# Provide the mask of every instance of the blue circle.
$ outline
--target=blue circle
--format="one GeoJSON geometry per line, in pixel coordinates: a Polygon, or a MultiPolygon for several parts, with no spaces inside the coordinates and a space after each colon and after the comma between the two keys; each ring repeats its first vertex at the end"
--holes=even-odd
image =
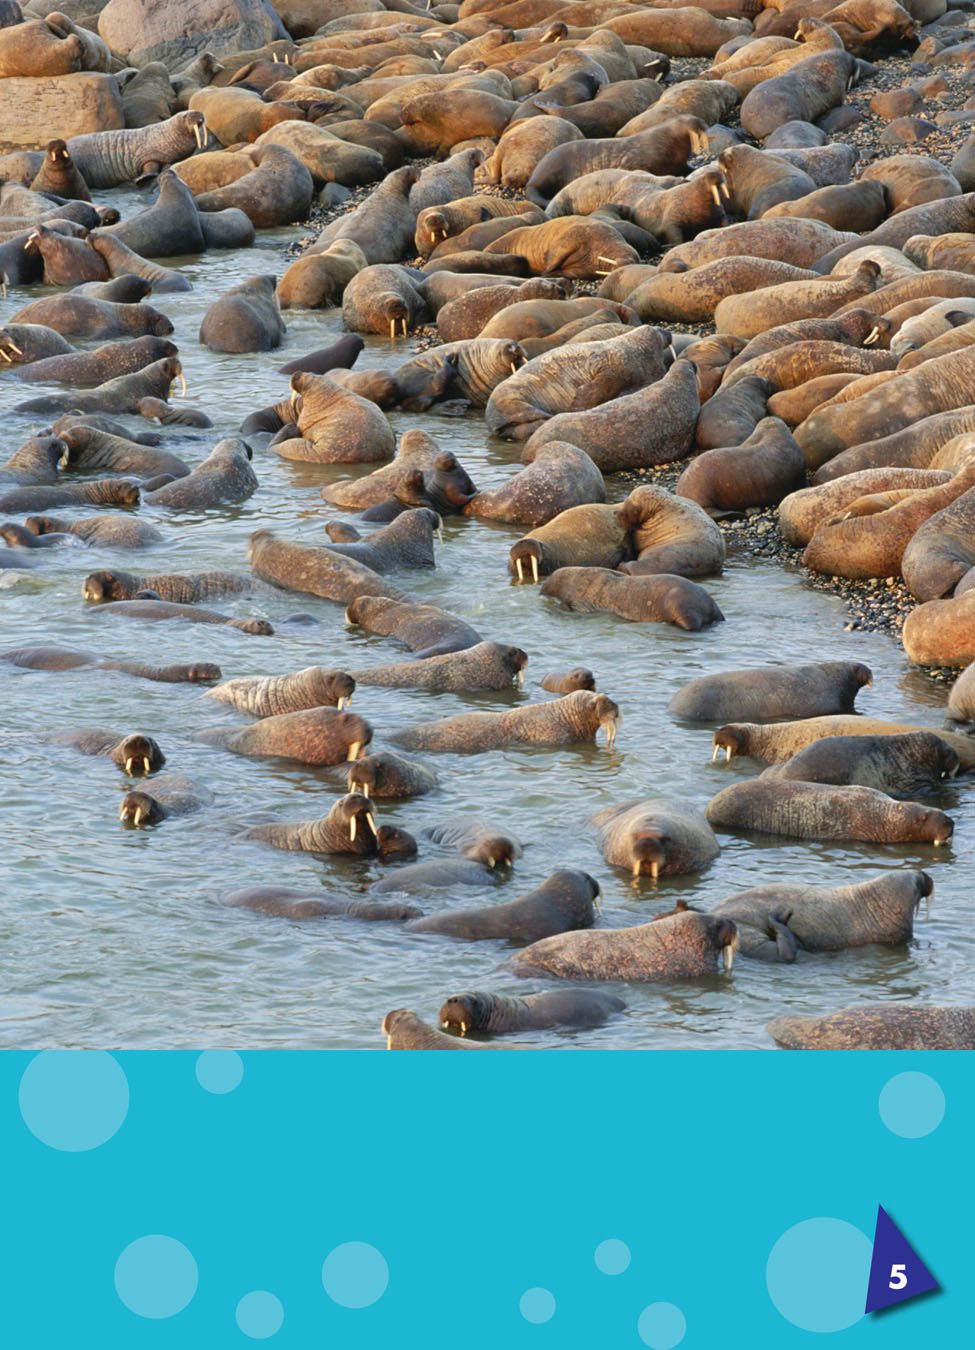
{"type": "Polygon", "coordinates": [[[30,1061],[21,1078],[19,1092],[20,1111],[27,1127],[42,1143],[60,1151],[79,1152],[97,1148],[113,1137],[125,1120],[129,1107],[129,1088],[125,1073],[113,1055],[102,1051],[42,1051],[30,1061]]]}
{"type": "Polygon", "coordinates": [[[939,1083],[928,1075],[918,1072],[904,1072],[889,1079],[880,1094],[878,1105],[881,1119],[891,1132],[905,1138],[922,1138],[937,1129],[945,1115],[945,1095],[939,1083]]]}
{"type": "Polygon", "coordinates": [[[238,1087],[243,1078],[244,1068],[241,1056],[235,1051],[212,1050],[201,1053],[197,1058],[195,1071],[198,1082],[207,1091],[214,1094],[225,1094],[231,1092],[238,1087]]]}
{"type": "Polygon", "coordinates": [[[260,1290],[248,1293],[238,1301],[235,1315],[237,1324],[243,1334],[253,1339],[266,1339],[275,1335],[284,1322],[284,1311],[280,1300],[268,1291],[260,1290]]]}
{"type": "Polygon", "coordinates": [[[861,1231],[849,1223],[833,1218],[814,1218],[799,1223],[788,1229],[773,1246],[766,1268],[766,1284],[771,1300],[782,1317],[803,1330],[822,1333],[838,1332],[852,1326],[864,1316],[864,1306],[873,1245],[861,1231]]]}
{"type": "Polygon", "coordinates": [[[119,1257],[115,1269],[115,1285],[118,1296],[129,1310],[143,1318],[162,1319],[171,1317],[182,1311],[194,1297],[198,1283],[197,1265],[191,1253],[182,1243],[171,1237],[157,1234],[140,1237],[125,1248],[119,1257]]]}
{"type": "Polygon", "coordinates": [[[638,1333],[642,1341],[653,1350],[672,1350],[683,1341],[686,1331],[686,1320],[681,1310],[672,1303],[660,1302],[649,1305],[643,1310],[638,1321],[638,1333]]]}
{"type": "Polygon", "coordinates": [[[556,1310],[556,1300],[549,1290],[539,1287],[534,1287],[524,1292],[520,1300],[519,1306],[522,1317],[530,1323],[537,1325],[545,1324],[552,1319],[556,1310]]]}
{"type": "Polygon", "coordinates": [[[629,1267],[631,1259],[631,1253],[626,1243],[617,1239],[607,1239],[600,1243],[595,1250],[594,1258],[597,1268],[604,1274],[613,1276],[621,1274],[629,1267]]]}
{"type": "Polygon", "coordinates": [[[327,1294],[335,1302],[344,1307],[358,1309],[370,1306],[381,1298],[388,1286],[389,1272],[387,1262],[380,1251],[370,1244],[354,1241],[339,1245],[330,1252],[323,1265],[322,1280],[327,1294]]]}

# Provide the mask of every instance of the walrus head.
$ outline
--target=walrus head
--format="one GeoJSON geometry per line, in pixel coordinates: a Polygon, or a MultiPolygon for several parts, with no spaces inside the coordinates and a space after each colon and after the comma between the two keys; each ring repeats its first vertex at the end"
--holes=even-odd
{"type": "Polygon", "coordinates": [[[509,555],[511,569],[515,574],[519,585],[524,581],[526,568],[530,567],[534,584],[538,584],[541,570],[545,561],[545,546],[542,541],[532,538],[525,538],[516,542],[511,548],[509,555]]]}
{"type": "Polygon", "coordinates": [[[206,149],[209,139],[209,133],[203,113],[198,110],[188,110],[182,116],[184,126],[193,133],[198,149],[202,151],[206,149]]]}
{"type": "Polygon", "coordinates": [[[23,351],[7,333],[0,331],[0,359],[10,364],[16,363],[16,359],[22,359],[24,355],[23,351]]]}
{"type": "Polygon", "coordinates": [[[941,846],[949,842],[953,834],[954,825],[950,817],[940,810],[921,807],[915,815],[916,836],[919,840],[930,842],[936,846],[941,846]]]}
{"type": "Polygon", "coordinates": [[[56,139],[48,143],[46,150],[46,155],[53,164],[62,164],[70,162],[70,155],[64,140],[56,139]]]}
{"type": "Polygon", "coordinates": [[[465,1036],[468,1030],[480,1030],[487,1029],[491,1013],[490,1003],[477,993],[451,995],[441,1007],[438,1014],[438,1020],[444,1030],[459,1032],[461,1036],[465,1036]]]}
{"type": "Polygon", "coordinates": [[[736,953],[739,946],[739,939],[737,927],[730,919],[719,919],[715,916],[705,915],[705,919],[709,921],[708,926],[714,945],[721,951],[724,970],[729,974],[732,970],[736,953]]]}
{"type": "Polygon", "coordinates": [[[143,776],[156,771],[165,764],[165,757],[159,745],[151,738],[141,734],[133,734],[124,738],[112,751],[112,759],[124,768],[125,772],[131,776],[143,776]]]}
{"type": "Polygon", "coordinates": [[[668,859],[668,850],[671,840],[665,833],[648,827],[635,832],[631,840],[632,874],[634,878],[646,873],[655,881],[666,866],[668,859]]]}
{"type": "Polygon", "coordinates": [[[716,730],[713,737],[714,751],[712,757],[712,762],[717,760],[721,751],[724,750],[726,761],[730,761],[734,754],[747,754],[746,737],[741,729],[729,724],[716,730]]]}
{"type": "Polygon", "coordinates": [[[620,713],[618,705],[606,695],[601,694],[596,697],[593,706],[593,710],[597,720],[597,726],[606,731],[606,749],[612,749],[617,737],[620,719],[620,713]]]}
{"type": "Polygon", "coordinates": [[[122,800],[119,812],[119,819],[125,825],[137,828],[157,824],[166,817],[158,802],[151,795],[141,792],[129,792],[122,800]]]}
{"type": "Polygon", "coordinates": [[[358,838],[360,844],[360,851],[374,854],[378,852],[377,839],[378,833],[371,804],[368,799],[358,794],[348,794],[337,801],[329,813],[329,818],[335,818],[347,827],[350,842],[355,843],[358,838]]]}
{"type": "Polygon", "coordinates": [[[382,861],[388,861],[399,858],[416,857],[418,847],[416,839],[408,832],[393,826],[384,825],[379,828],[376,837],[378,855],[382,861]]]}
{"type": "Polygon", "coordinates": [[[406,337],[409,327],[409,316],[406,306],[398,295],[392,293],[383,297],[378,307],[388,323],[390,340],[395,340],[401,325],[402,328],[402,337],[406,337]]]}
{"type": "Polygon", "coordinates": [[[137,579],[130,574],[104,570],[90,573],[82,582],[82,595],[84,600],[94,603],[131,599],[140,589],[137,579]]]}

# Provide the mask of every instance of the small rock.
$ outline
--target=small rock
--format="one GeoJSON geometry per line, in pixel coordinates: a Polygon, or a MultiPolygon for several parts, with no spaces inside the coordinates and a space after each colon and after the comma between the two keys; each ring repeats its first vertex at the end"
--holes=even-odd
{"type": "Polygon", "coordinates": [[[934,123],[920,117],[900,117],[888,124],[878,139],[881,144],[894,146],[916,144],[936,133],[938,129],[934,123]]]}
{"type": "Polygon", "coordinates": [[[869,101],[869,109],[885,120],[889,121],[908,116],[919,111],[924,106],[924,99],[916,88],[910,85],[877,94],[869,101]]]}

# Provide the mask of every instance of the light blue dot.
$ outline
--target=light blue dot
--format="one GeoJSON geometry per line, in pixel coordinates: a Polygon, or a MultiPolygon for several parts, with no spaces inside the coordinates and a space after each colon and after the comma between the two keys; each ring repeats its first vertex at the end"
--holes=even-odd
{"type": "Polygon", "coordinates": [[[19,1092],[20,1111],[27,1127],[42,1143],[60,1151],[79,1152],[97,1148],[115,1135],[126,1118],[129,1107],[129,1086],[124,1072],[113,1055],[102,1051],[43,1051],[30,1061],[21,1078],[19,1092]]]}
{"type": "Polygon", "coordinates": [[[872,1243],[861,1231],[849,1223],[833,1218],[815,1218],[798,1223],[786,1231],[772,1247],[766,1270],[766,1283],[771,1300],[782,1317],[803,1330],[822,1333],[839,1332],[855,1324],[863,1315],[872,1251],[872,1243]]]}
{"type": "Polygon", "coordinates": [[[945,1096],[938,1082],[929,1076],[919,1072],[904,1072],[891,1078],[881,1092],[878,1105],[882,1121],[891,1132],[905,1138],[921,1138],[933,1132],[940,1125],[945,1113],[945,1096]]]}
{"type": "Polygon", "coordinates": [[[530,1323],[539,1325],[549,1322],[556,1312],[556,1300],[549,1290],[541,1287],[534,1287],[524,1292],[520,1300],[519,1306],[522,1317],[530,1323]]]}
{"type": "Polygon", "coordinates": [[[638,1333],[642,1341],[653,1350],[672,1350],[683,1341],[686,1331],[686,1320],[681,1310],[672,1303],[660,1302],[649,1305],[643,1310],[638,1321],[638,1333]]]}
{"type": "Polygon", "coordinates": [[[631,1253],[626,1243],[617,1239],[607,1239],[600,1243],[595,1250],[594,1258],[597,1268],[604,1274],[613,1276],[621,1274],[629,1267],[631,1259],[631,1253]]]}
{"type": "Polygon", "coordinates": [[[242,1058],[237,1052],[231,1051],[212,1050],[201,1053],[197,1059],[195,1071],[198,1082],[207,1091],[214,1094],[226,1094],[237,1088],[242,1080],[244,1069],[242,1058]]]}
{"type": "Polygon", "coordinates": [[[195,1296],[198,1283],[197,1265],[190,1251],[179,1240],[159,1234],[141,1237],[125,1248],[119,1257],[115,1269],[115,1285],[118,1296],[129,1310],[143,1318],[162,1319],[174,1316],[183,1310],[195,1296]]]}
{"type": "Polygon", "coordinates": [[[259,1290],[250,1292],[239,1300],[236,1310],[236,1322],[242,1333],[253,1339],[266,1339],[274,1336],[283,1324],[284,1316],[283,1307],[279,1299],[268,1291],[259,1290]]]}
{"type": "Polygon", "coordinates": [[[358,1309],[370,1306],[381,1298],[388,1286],[389,1272],[387,1262],[380,1251],[370,1244],[355,1241],[339,1245],[330,1252],[323,1265],[322,1278],[326,1292],[333,1301],[344,1307],[358,1309]]]}

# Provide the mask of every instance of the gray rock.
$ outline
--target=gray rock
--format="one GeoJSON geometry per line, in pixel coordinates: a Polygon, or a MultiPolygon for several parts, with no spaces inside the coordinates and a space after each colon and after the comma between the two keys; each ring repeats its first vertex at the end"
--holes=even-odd
{"type": "Polygon", "coordinates": [[[187,63],[206,49],[215,55],[257,49],[274,40],[288,38],[288,33],[270,4],[263,0],[165,0],[110,0],[99,16],[98,32],[114,52],[122,56],[133,65],[142,66],[151,61],[161,61],[172,71],[187,63]]]}

